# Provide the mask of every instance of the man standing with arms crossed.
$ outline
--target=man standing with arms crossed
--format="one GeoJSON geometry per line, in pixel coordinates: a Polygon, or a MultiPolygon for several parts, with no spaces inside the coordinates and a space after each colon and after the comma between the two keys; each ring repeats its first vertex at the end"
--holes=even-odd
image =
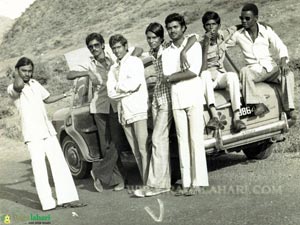
{"type": "Polygon", "coordinates": [[[184,33],[187,29],[183,16],[173,12],[165,20],[166,29],[173,43],[162,53],[162,63],[164,78],[164,82],[171,85],[172,108],[175,121],[177,135],[179,147],[179,151],[181,174],[183,189],[176,194],[179,195],[192,195],[201,186],[208,186],[208,176],[205,151],[204,146],[204,138],[203,109],[204,97],[201,79],[199,77],[202,61],[202,54],[201,45],[197,42],[187,51],[186,55],[189,66],[187,70],[181,71],[180,60],[180,53],[188,41],[184,37],[184,33]]]}
{"type": "Polygon", "coordinates": [[[134,155],[144,184],[146,184],[148,175],[149,163],[150,157],[149,150],[147,146],[148,130],[147,126],[148,110],[148,93],[144,73],[144,67],[141,59],[130,55],[128,51],[128,42],[126,38],[119,34],[117,34],[110,37],[109,44],[113,52],[118,60],[111,68],[108,74],[107,89],[109,97],[116,100],[119,100],[118,105],[119,120],[122,125],[134,155]]]}
{"type": "Polygon", "coordinates": [[[283,107],[289,118],[296,119],[296,116],[294,112],[294,75],[289,68],[287,64],[288,60],[288,52],[287,48],[271,27],[258,23],[258,9],[256,5],[250,3],[243,6],[240,18],[243,28],[243,29],[236,31],[228,42],[228,46],[233,46],[237,44],[241,49],[247,65],[241,69],[240,73],[242,84],[242,91],[246,104],[257,106],[254,112],[256,116],[261,116],[270,111],[265,104],[263,99],[257,90],[255,84],[256,83],[265,81],[279,83],[281,84],[281,95],[283,107]],[[272,47],[277,51],[280,58],[279,66],[277,65],[270,51],[270,47],[272,47]]]}

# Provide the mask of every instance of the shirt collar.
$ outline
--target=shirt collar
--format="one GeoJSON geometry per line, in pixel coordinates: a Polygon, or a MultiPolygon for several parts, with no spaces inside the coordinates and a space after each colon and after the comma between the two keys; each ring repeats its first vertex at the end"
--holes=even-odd
{"type": "Polygon", "coordinates": [[[121,60],[117,59],[116,61],[118,65],[123,64],[127,59],[130,55],[130,54],[128,51],[123,58],[121,60]]]}
{"type": "MultiPolygon", "coordinates": [[[[257,22],[258,30],[258,35],[260,35],[264,37],[264,33],[266,32],[266,27],[257,22]]],[[[246,29],[244,28],[242,28],[240,32],[242,33],[246,33],[246,29]]]]}
{"type": "MultiPolygon", "coordinates": [[[[157,58],[163,53],[161,52],[165,49],[164,45],[165,46],[164,42],[165,43],[164,41],[159,47],[159,49],[157,53],[157,58]]],[[[153,49],[150,49],[149,52],[150,55],[153,56],[155,55],[153,54],[155,54],[153,49]]]]}
{"type": "MultiPolygon", "coordinates": [[[[95,64],[95,65],[99,65],[102,66],[101,63],[100,63],[96,60],[94,56],[90,56],[90,58],[91,62],[95,64]]],[[[105,59],[109,66],[110,64],[110,67],[113,63],[112,59],[109,57],[105,55],[105,59]]]]}
{"type": "MultiPolygon", "coordinates": [[[[185,37],[180,47],[178,48],[184,48],[186,46],[187,42],[187,38],[185,37]]],[[[176,49],[179,47],[176,46],[174,46],[176,45],[172,42],[170,46],[172,48],[176,49]]]]}

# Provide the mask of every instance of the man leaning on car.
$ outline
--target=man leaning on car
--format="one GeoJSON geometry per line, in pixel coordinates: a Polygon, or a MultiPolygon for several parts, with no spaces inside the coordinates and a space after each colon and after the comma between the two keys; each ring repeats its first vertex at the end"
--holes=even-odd
{"type": "Polygon", "coordinates": [[[114,101],[108,98],[106,85],[107,79],[107,74],[110,68],[113,63],[112,59],[106,56],[104,50],[104,40],[101,34],[97,33],[91,33],[86,38],[86,45],[92,55],[88,64],[86,65],[81,65],[83,71],[70,71],[67,76],[67,79],[73,79],[84,76],[88,76],[92,83],[93,89],[93,98],[90,104],[90,113],[94,115],[100,141],[100,149],[102,157],[102,160],[93,162],[93,167],[91,171],[91,175],[94,180],[94,187],[99,192],[103,192],[103,184],[114,188],[113,190],[118,191],[124,189],[124,180],[119,168],[123,168],[119,155],[121,148],[121,140],[120,140],[122,128],[118,122],[117,103],[114,101]]]}

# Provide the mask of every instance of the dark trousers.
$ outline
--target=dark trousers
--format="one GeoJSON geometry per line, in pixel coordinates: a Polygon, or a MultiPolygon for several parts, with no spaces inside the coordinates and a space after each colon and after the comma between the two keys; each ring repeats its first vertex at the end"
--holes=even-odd
{"type": "Polygon", "coordinates": [[[121,150],[122,146],[122,141],[121,139],[123,130],[121,126],[118,121],[118,114],[113,112],[113,108],[110,108],[110,113],[106,114],[100,113],[94,114],[94,117],[98,130],[100,142],[100,149],[102,157],[100,161],[93,162],[93,167],[92,169],[96,177],[100,180],[103,185],[109,186],[113,186],[118,184],[125,181],[124,180],[120,170],[123,170],[124,173],[123,166],[119,154],[121,150]]]}

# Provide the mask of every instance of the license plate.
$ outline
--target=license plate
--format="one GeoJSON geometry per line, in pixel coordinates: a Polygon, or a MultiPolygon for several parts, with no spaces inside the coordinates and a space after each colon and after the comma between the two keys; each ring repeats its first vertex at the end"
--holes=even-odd
{"type": "Polygon", "coordinates": [[[242,106],[240,109],[239,113],[241,118],[244,118],[250,116],[254,116],[254,112],[255,108],[254,106],[242,106]]]}

